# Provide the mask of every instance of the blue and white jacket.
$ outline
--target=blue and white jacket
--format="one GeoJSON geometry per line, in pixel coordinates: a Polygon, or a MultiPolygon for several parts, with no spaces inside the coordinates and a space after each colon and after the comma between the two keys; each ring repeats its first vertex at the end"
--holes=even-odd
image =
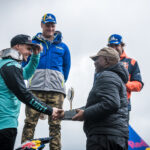
{"type": "MultiPolygon", "coordinates": [[[[43,91],[52,91],[59,92],[65,94],[65,84],[64,84],[67,80],[69,74],[71,63],[71,59],[69,50],[67,46],[67,45],[62,42],[62,36],[61,32],[57,31],[56,31],[54,35],[54,39],[53,41],[49,41],[45,39],[42,35],[42,33],[38,33],[34,38],[33,36],[33,43],[37,43],[42,45],[43,46],[43,50],[40,54],[40,59],[39,64],[33,76],[29,82],[29,88],[30,90],[43,91]]],[[[23,66],[25,65],[24,63],[23,66]]]]}

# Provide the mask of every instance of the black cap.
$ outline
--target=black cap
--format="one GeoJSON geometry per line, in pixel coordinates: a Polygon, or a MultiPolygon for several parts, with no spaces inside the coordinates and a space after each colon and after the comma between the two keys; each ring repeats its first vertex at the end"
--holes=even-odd
{"type": "Polygon", "coordinates": [[[31,37],[27,35],[21,34],[17,35],[16,36],[12,38],[10,44],[11,42],[11,47],[12,47],[18,44],[24,44],[31,45],[33,49],[34,48],[39,48],[39,45],[32,43],[31,37]]]}

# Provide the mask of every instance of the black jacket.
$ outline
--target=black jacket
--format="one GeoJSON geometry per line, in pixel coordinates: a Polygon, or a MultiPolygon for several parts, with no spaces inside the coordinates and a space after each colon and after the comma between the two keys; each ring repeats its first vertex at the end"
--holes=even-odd
{"type": "Polygon", "coordinates": [[[91,90],[88,97],[87,102],[84,113],[84,130],[87,136],[94,134],[101,134],[114,135],[126,137],[128,138],[128,120],[127,118],[128,114],[127,101],[127,97],[125,83],[127,83],[128,79],[128,73],[127,71],[121,63],[119,63],[97,74],[95,81],[91,90]]]}

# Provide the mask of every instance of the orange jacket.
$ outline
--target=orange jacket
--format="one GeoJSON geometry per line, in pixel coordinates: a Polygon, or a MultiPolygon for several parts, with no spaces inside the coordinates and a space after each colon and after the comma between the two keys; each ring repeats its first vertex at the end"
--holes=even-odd
{"type": "Polygon", "coordinates": [[[127,96],[128,100],[130,100],[131,94],[132,91],[139,92],[142,88],[144,84],[143,84],[141,76],[139,67],[137,61],[132,58],[129,58],[123,50],[122,56],[121,54],[120,59],[120,61],[123,62],[124,66],[128,69],[129,75],[129,80],[127,84],[126,83],[127,92],[127,96]]]}

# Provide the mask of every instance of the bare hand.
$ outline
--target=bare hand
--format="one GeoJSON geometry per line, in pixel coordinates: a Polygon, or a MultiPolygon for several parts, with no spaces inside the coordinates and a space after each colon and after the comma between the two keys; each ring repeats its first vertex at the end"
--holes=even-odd
{"type": "Polygon", "coordinates": [[[36,55],[40,53],[43,49],[43,46],[40,44],[35,44],[39,46],[35,46],[33,49],[33,53],[36,55]]]}
{"type": "Polygon", "coordinates": [[[84,115],[83,117],[84,111],[85,110],[78,109],[76,110],[77,114],[72,118],[72,120],[77,121],[83,121],[84,119],[84,115]]]}
{"type": "Polygon", "coordinates": [[[52,119],[54,120],[58,119],[62,119],[61,118],[64,113],[64,110],[53,107],[52,119]]]}

